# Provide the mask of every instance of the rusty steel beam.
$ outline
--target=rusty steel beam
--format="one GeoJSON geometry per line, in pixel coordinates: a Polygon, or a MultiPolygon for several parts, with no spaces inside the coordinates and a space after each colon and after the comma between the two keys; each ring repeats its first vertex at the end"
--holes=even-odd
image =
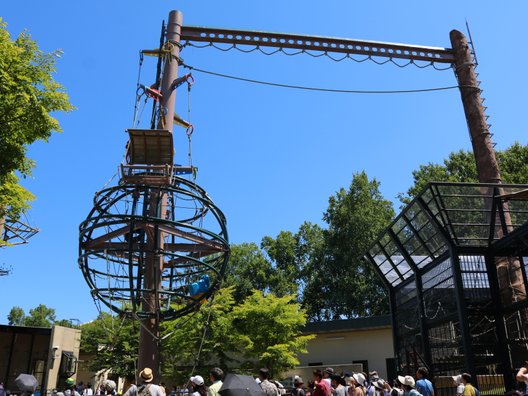
{"type": "Polygon", "coordinates": [[[182,26],[180,40],[190,42],[223,43],[237,45],[251,45],[259,47],[272,47],[284,49],[294,49],[310,51],[318,51],[356,55],[361,55],[390,58],[395,58],[451,64],[455,62],[454,50],[447,48],[423,46],[351,39],[331,37],[265,32],[190,26],[182,26]]]}

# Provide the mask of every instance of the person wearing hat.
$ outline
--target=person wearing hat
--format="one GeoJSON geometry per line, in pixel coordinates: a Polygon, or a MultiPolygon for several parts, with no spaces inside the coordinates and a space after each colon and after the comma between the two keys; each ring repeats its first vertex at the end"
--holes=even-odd
{"type": "Polygon", "coordinates": [[[346,396],[347,391],[345,386],[346,384],[344,378],[339,375],[335,374],[331,377],[331,382],[332,388],[331,388],[333,396],[346,396]]]}
{"type": "Polygon", "coordinates": [[[266,368],[261,368],[259,371],[258,379],[260,380],[259,384],[262,389],[267,395],[268,396],[279,396],[280,394],[278,389],[276,385],[269,380],[269,370],[266,368]]]}
{"type": "Polygon", "coordinates": [[[190,382],[192,387],[193,392],[190,396],[207,396],[207,391],[203,377],[199,375],[190,378],[190,382]]]}
{"type": "Polygon", "coordinates": [[[63,392],[61,393],[65,396],[79,396],[81,395],[77,392],[74,379],[70,377],[65,380],[65,388],[63,392]]]}
{"type": "Polygon", "coordinates": [[[292,389],[292,396],[306,396],[305,390],[303,388],[303,383],[304,385],[302,378],[296,375],[294,378],[293,385],[294,383],[294,389],[292,389]]]}
{"type": "Polygon", "coordinates": [[[456,387],[456,396],[463,396],[464,386],[461,381],[461,374],[454,376],[451,377],[456,387]]]}
{"type": "Polygon", "coordinates": [[[364,388],[365,378],[363,374],[361,373],[353,373],[351,379],[352,377],[348,392],[350,396],[365,396],[365,392],[364,388]]]}
{"type": "Polygon", "coordinates": [[[165,396],[159,385],[157,385],[152,383],[153,379],[153,373],[150,368],[146,367],[139,374],[139,379],[140,385],[138,386],[133,383],[125,393],[124,396],[165,396]]]}
{"type": "Polygon", "coordinates": [[[331,379],[334,374],[334,369],[330,367],[327,367],[323,372],[323,378],[328,384],[331,389],[332,384],[331,383],[331,379]]]}
{"type": "Polygon", "coordinates": [[[107,379],[103,382],[102,386],[104,394],[105,395],[115,395],[117,386],[115,382],[115,381],[107,379]]]}
{"type": "Polygon", "coordinates": [[[317,369],[313,371],[314,392],[313,390],[312,396],[331,396],[331,391],[330,387],[325,379],[323,379],[323,372],[319,369],[317,369]]]}
{"type": "Polygon", "coordinates": [[[421,396],[419,392],[414,389],[415,385],[415,381],[413,377],[409,375],[405,375],[407,376],[398,376],[398,381],[401,383],[403,391],[403,396],[421,396]]]}

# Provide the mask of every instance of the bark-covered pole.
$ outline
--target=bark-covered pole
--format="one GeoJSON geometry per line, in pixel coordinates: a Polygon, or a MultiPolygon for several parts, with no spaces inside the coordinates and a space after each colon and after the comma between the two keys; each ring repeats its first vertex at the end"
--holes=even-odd
{"type": "MultiPolygon", "coordinates": [[[[470,134],[472,146],[475,158],[479,181],[483,183],[501,183],[500,171],[493,146],[481,97],[471,53],[465,36],[457,30],[452,30],[449,35],[455,55],[455,72],[460,90],[465,114],[470,134]]],[[[490,257],[494,262],[487,268],[495,268],[497,272],[498,287],[500,294],[500,301],[503,307],[526,299],[526,290],[523,279],[521,265],[517,257],[490,257]]],[[[518,330],[516,321],[504,321],[504,311],[500,310],[496,315],[496,326],[505,326],[506,333],[515,334],[518,330]]],[[[512,362],[508,355],[515,355],[519,353],[520,345],[507,346],[508,352],[504,354],[502,363],[506,367],[510,366],[512,362]]],[[[507,202],[503,202],[503,207],[505,228],[509,231],[513,228],[507,202]]],[[[515,383],[509,372],[504,371],[505,382],[510,389],[515,383]]],[[[499,226],[495,231],[496,237],[500,238],[504,236],[504,230],[499,226]]],[[[519,321],[524,324],[528,319],[520,313],[519,321]]],[[[500,224],[501,220],[498,216],[495,223],[500,224]]],[[[523,349],[520,353],[526,353],[523,349]]],[[[520,338],[525,335],[521,333],[520,338]]]]}
{"type": "Polygon", "coordinates": [[[465,114],[470,134],[472,146],[475,158],[479,181],[483,183],[501,183],[501,178],[498,163],[496,159],[495,152],[491,141],[491,137],[483,106],[474,66],[469,46],[466,38],[460,31],[452,30],[450,36],[452,47],[455,53],[455,72],[459,86],[465,114]]]}
{"type": "MultiPolygon", "coordinates": [[[[163,270],[163,251],[164,233],[155,227],[153,233],[147,237],[147,253],[145,258],[144,291],[142,297],[142,310],[149,313],[148,317],[141,320],[139,347],[138,368],[142,371],[146,366],[152,369],[155,381],[159,381],[160,352],[159,307],[159,290],[161,286],[161,274],[163,270]]],[[[172,85],[178,74],[178,61],[180,50],[179,43],[183,17],[180,11],[171,11],[169,17],[165,35],[167,45],[165,49],[171,53],[160,53],[160,56],[165,56],[164,70],[161,85],[162,96],[160,101],[161,113],[157,128],[169,130],[172,134],[176,95],[172,85]]],[[[149,205],[148,212],[151,217],[165,218],[167,210],[167,194],[152,188],[148,199],[149,205]]],[[[173,166],[172,159],[168,166],[173,166]]]]}

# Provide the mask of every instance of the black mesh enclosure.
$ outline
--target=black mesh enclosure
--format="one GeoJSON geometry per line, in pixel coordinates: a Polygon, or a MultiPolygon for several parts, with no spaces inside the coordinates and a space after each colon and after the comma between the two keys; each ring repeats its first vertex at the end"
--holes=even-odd
{"type": "Polygon", "coordinates": [[[395,354],[399,374],[414,375],[418,367],[426,366],[432,374],[437,395],[456,395],[456,386],[452,377],[464,372],[469,372],[482,395],[502,395],[516,386],[515,373],[528,357],[528,259],[528,185],[445,183],[431,183],[409,204],[365,254],[365,258],[373,265],[391,293],[395,354]]]}

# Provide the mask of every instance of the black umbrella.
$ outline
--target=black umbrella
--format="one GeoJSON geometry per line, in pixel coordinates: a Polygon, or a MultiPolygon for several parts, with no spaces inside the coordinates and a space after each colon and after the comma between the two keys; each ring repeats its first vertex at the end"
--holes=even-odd
{"type": "Polygon", "coordinates": [[[253,377],[245,375],[233,374],[227,374],[219,391],[220,395],[225,396],[266,396],[266,394],[259,385],[258,385],[253,377]]]}
{"type": "Polygon", "coordinates": [[[15,385],[18,387],[20,391],[25,392],[34,393],[38,385],[38,381],[37,380],[33,375],[27,374],[20,374],[15,380],[15,385]]]}

